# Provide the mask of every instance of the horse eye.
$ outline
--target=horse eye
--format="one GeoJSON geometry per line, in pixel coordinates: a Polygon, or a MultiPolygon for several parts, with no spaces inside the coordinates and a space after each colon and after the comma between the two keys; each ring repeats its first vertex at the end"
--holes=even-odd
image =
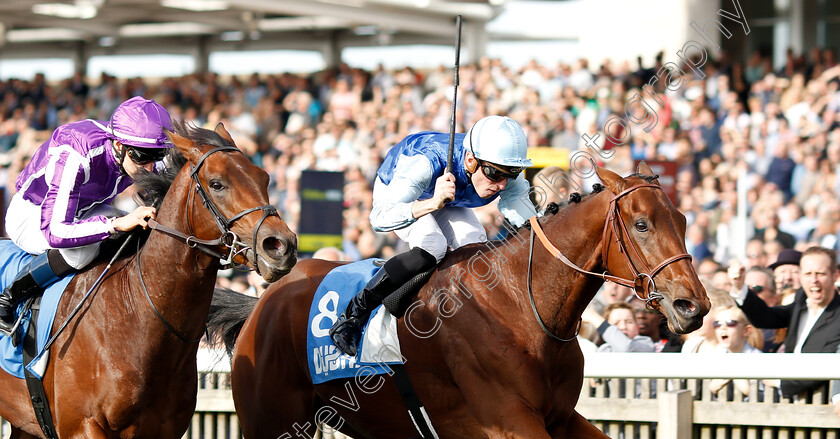
{"type": "Polygon", "coordinates": [[[215,191],[220,191],[226,188],[225,187],[219,180],[218,180],[211,180],[209,184],[210,188],[215,191]]]}
{"type": "Polygon", "coordinates": [[[646,222],[642,220],[637,220],[634,225],[637,231],[641,232],[645,232],[648,231],[648,226],[646,222]]]}

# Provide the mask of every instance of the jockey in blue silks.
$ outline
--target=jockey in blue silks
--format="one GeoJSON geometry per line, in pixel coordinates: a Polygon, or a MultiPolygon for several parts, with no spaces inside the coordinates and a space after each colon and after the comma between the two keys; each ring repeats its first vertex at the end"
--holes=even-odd
{"type": "Polygon", "coordinates": [[[17,246],[36,256],[0,295],[0,332],[9,336],[14,322],[14,309],[17,304],[31,297],[43,294],[44,289],[64,276],[84,268],[97,257],[101,242],[118,231],[127,231],[139,226],[146,228],[148,220],[155,217],[154,207],[139,207],[127,215],[110,206],[110,202],[133,183],[133,178],[144,169],[151,172],[163,169],[163,159],[171,145],[162,129],[173,130],[171,118],[164,108],[152,100],[134,97],[121,104],[108,121],[84,120],[63,125],[56,129],[49,140],[40,146],[16,181],[17,192],[12,199],[5,220],[6,231],[17,246]]]}
{"type": "Polygon", "coordinates": [[[488,116],[475,123],[467,133],[455,135],[452,173],[446,173],[448,155],[449,133],[422,132],[408,136],[390,150],[378,171],[373,192],[373,207],[369,218],[375,231],[394,231],[411,249],[388,260],[360,293],[355,296],[330,330],[330,335],[338,348],[350,355],[355,355],[363,326],[372,311],[388,295],[416,275],[437,265],[450,247],[454,249],[472,243],[486,241],[485,230],[471,208],[486,205],[499,197],[498,209],[507,219],[518,226],[537,213],[528,198],[529,185],[522,172],[531,162],[527,157],[527,139],[520,125],[508,117],[488,116]]]}

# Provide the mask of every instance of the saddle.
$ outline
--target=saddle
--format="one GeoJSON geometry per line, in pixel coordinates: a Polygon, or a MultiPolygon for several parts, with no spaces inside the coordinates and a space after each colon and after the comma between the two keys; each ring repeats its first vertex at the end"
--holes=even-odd
{"type": "Polygon", "coordinates": [[[412,302],[415,295],[423,287],[437,267],[433,267],[428,270],[421,273],[415,276],[384,299],[383,302],[384,307],[394,316],[401,319],[412,302]]]}

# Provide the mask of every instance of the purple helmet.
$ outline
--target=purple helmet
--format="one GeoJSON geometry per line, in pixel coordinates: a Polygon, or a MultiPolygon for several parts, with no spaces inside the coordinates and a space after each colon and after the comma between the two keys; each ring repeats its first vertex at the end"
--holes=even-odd
{"type": "Polygon", "coordinates": [[[115,111],[110,120],[110,131],[116,140],[125,145],[138,148],[168,148],[172,146],[162,129],[173,130],[171,119],[167,111],[155,101],[136,96],[121,104],[115,111]]]}

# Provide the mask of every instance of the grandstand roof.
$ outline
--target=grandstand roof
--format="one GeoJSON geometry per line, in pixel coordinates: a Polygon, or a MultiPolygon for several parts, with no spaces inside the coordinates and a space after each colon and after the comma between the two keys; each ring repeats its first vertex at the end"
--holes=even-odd
{"type": "Polygon", "coordinates": [[[4,58],[21,58],[59,56],[68,57],[68,51],[76,52],[76,58],[104,54],[176,53],[198,54],[214,50],[303,49],[324,50],[325,40],[340,47],[394,44],[451,44],[453,40],[453,21],[456,14],[463,14],[466,24],[483,25],[500,13],[502,0],[470,0],[455,2],[439,0],[68,0],[3,0],[0,4],[0,55],[4,58]]]}

